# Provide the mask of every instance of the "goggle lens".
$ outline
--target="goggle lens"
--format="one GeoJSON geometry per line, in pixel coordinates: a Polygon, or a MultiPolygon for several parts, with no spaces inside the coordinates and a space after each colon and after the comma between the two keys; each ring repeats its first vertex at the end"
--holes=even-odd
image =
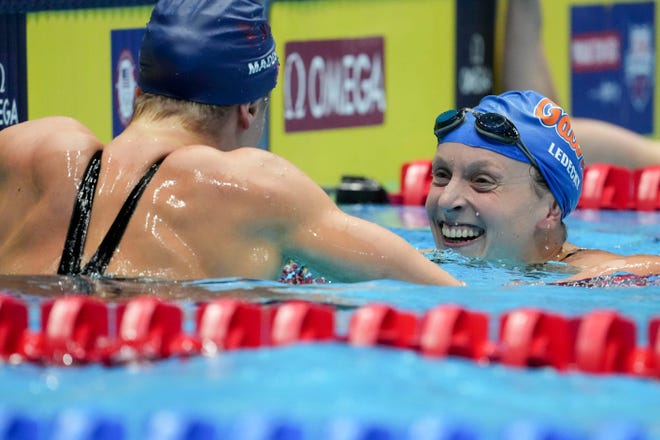
{"type": "Polygon", "coordinates": [[[485,113],[477,115],[475,124],[477,131],[487,135],[489,137],[503,143],[510,144],[514,144],[520,140],[520,135],[518,131],[511,121],[502,115],[495,113],[485,113]]]}
{"type": "Polygon", "coordinates": [[[459,111],[452,109],[444,112],[439,115],[436,119],[434,130],[435,136],[439,139],[443,137],[447,133],[451,131],[459,125],[464,121],[464,110],[459,111]]]}
{"type": "Polygon", "coordinates": [[[518,147],[530,161],[532,165],[539,169],[538,163],[524,143],[517,128],[508,118],[500,114],[492,112],[482,113],[469,108],[465,108],[458,110],[449,110],[442,113],[436,118],[434,129],[434,133],[440,143],[445,135],[453,130],[465,121],[465,113],[469,111],[475,116],[475,130],[482,136],[488,139],[505,144],[514,145],[518,147]]]}

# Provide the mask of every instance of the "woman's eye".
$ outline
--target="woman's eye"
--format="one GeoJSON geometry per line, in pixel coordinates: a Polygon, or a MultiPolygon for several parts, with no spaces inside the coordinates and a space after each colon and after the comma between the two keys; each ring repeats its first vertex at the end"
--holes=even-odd
{"type": "Polygon", "coordinates": [[[450,180],[451,176],[449,172],[445,170],[439,169],[441,170],[434,170],[433,175],[433,184],[437,186],[446,186],[450,180]]]}
{"type": "Polygon", "coordinates": [[[472,179],[472,185],[476,191],[489,191],[497,187],[497,182],[490,177],[486,176],[477,176],[472,179]]]}

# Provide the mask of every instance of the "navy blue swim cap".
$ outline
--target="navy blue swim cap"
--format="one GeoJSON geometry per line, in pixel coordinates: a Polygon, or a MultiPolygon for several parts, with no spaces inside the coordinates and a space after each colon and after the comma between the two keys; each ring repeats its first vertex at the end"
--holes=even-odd
{"type": "Polygon", "coordinates": [[[141,45],[139,60],[140,67],[138,85],[144,92],[213,105],[230,105],[250,102],[267,95],[276,85],[279,64],[275,50],[275,43],[261,3],[255,0],[160,0],[154,8],[141,45]]]}
{"type": "MultiPolygon", "coordinates": [[[[474,110],[484,113],[491,112],[505,116],[516,126],[524,143],[537,162],[541,173],[547,183],[561,210],[563,219],[576,208],[582,190],[584,161],[581,148],[573,131],[568,114],[550,99],[534,91],[511,91],[495,96],[485,96],[474,110]]],[[[474,124],[476,117],[467,111],[466,121],[454,130],[443,136],[442,142],[455,142],[474,147],[487,149],[515,160],[530,164],[530,161],[519,148],[487,139],[477,133],[474,124]]]]}

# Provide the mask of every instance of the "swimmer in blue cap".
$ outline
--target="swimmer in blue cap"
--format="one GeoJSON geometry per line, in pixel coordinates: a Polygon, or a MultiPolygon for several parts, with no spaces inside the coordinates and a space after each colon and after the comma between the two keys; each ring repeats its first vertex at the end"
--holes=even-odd
{"type": "Polygon", "coordinates": [[[227,277],[278,279],[282,266],[294,256],[318,275],[343,282],[387,278],[425,284],[454,285],[461,284],[400,237],[384,228],[344,213],[317,184],[289,161],[254,146],[262,135],[269,95],[276,84],[278,69],[275,43],[261,3],[255,0],[160,0],[154,8],[140,52],[138,90],[132,120],[121,134],[104,146],[84,125],[67,117],[50,117],[22,123],[0,131],[0,274],[45,274],[192,279],[227,277]]]}
{"type": "Polygon", "coordinates": [[[582,187],[584,156],[569,115],[552,100],[534,91],[508,91],[500,95],[484,97],[476,107],[443,112],[435,120],[434,131],[438,144],[432,167],[434,179],[425,205],[436,244],[439,249],[452,249],[463,255],[510,262],[541,263],[549,261],[563,261],[576,267],[582,271],[570,279],[579,279],[625,271],[640,275],[660,273],[660,257],[643,255],[625,257],[600,250],[579,248],[567,242],[567,230],[563,220],[576,208],[582,187]]]}

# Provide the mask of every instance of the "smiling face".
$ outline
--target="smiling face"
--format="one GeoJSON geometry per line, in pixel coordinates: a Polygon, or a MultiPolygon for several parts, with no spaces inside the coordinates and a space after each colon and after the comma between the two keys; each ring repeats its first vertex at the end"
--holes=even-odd
{"type": "Polygon", "coordinates": [[[452,249],[466,256],[501,260],[531,262],[547,261],[547,253],[553,252],[545,243],[550,230],[554,230],[560,222],[560,214],[551,192],[540,190],[535,184],[529,164],[517,161],[488,150],[468,146],[458,143],[448,142],[439,145],[433,161],[433,182],[426,203],[427,214],[438,249],[452,249]]]}

